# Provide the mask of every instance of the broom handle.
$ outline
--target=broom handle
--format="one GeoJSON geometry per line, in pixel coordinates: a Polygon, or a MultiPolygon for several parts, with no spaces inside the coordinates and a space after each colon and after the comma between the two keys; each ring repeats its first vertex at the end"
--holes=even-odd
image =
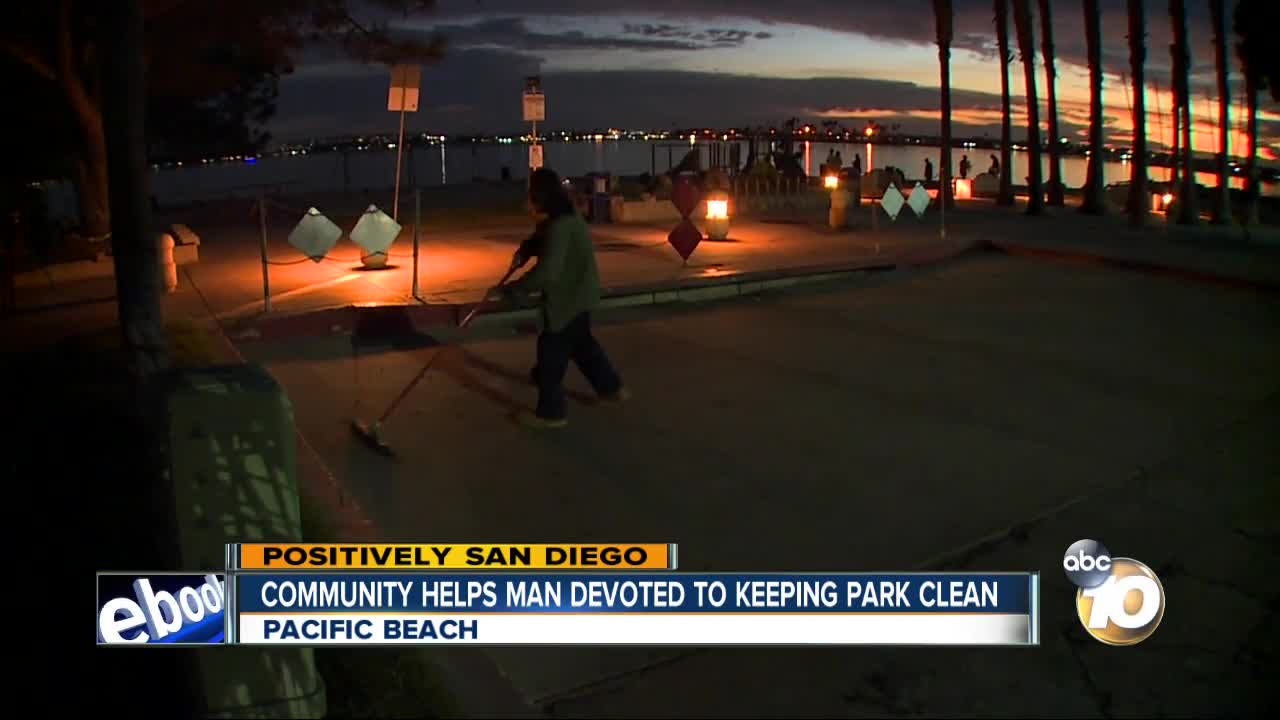
{"type": "Polygon", "coordinates": [[[431,368],[436,358],[439,357],[440,351],[437,351],[427,363],[426,362],[418,373],[404,388],[401,392],[378,419],[376,424],[381,425],[394,411],[398,406],[416,386],[431,368]]]}
{"type": "MultiPolygon", "coordinates": [[[[443,350],[441,347],[421,369],[415,377],[409,382],[378,419],[377,424],[384,422],[416,386],[431,368],[443,350]]],[[[484,297],[460,323],[459,327],[465,327],[485,303],[490,292],[507,281],[517,268],[513,265],[496,285],[485,293],[484,297]]]]}
{"type": "Polygon", "coordinates": [[[463,319],[459,324],[459,328],[465,328],[487,301],[490,293],[505,283],[518,268],[513,264],[498,283],[486,291],[480,302],[475,305],[463,319]]]}

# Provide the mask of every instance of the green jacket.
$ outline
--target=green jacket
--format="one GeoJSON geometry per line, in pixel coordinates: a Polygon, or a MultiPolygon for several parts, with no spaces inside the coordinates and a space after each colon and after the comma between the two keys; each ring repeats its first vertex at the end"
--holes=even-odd
{"type": "Polygon", "coordinates": [[[577,213],[563,216],[551,223],[535,266],[511,285],[520,294],[541,292],[541,318],[544,328],[553,331],[562,330],[577,315],[595,309],[600,299],[600,286],[598,270],[589,229],[583,218],[577,213]]]}

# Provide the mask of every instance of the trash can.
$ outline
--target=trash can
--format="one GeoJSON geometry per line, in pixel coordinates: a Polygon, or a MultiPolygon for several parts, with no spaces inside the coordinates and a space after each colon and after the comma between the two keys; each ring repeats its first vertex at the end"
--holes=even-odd
{"type": "Polygon", "coordinates": [[[606,223],[610,222],[610,197],[607,193],[601,192],[592,194],[590,210],[590,220],[594,223],[606,223]]]}

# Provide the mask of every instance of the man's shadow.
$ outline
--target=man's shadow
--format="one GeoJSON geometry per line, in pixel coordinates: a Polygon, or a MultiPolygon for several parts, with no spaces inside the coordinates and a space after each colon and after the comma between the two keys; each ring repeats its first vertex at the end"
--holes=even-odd
{"type": "MultiPolygon", "coordinates": [[[[518,384],[536,390],[529,370],[519,371],[483,357],[459,345],[457,351],[459,372],[472,382],[478,382],[469,370],[474,370],[518,384]]],[[[596,399],[591,395],[566,388],[566,396],[574,401],[584,405],[596,405],[596,399]]],[[[520,409],[526,406],[521,403],[517,403],[507,409],[520,409]]],[[[466,383],[459,377],[460,382],[466,383]]]]}
{"type": "MultiPolygon", "coordinates": [[[[459,385],[509,413],[530,408],[529,403],[515,397],[504,388],[485,381],[484,374],[535,390],[528,370],[515,370],[488,359],[468,349],[459,341],[449,343],[417,329],[402,307],[359,308],[351,339],[353,354],[362,355],[384,352],[403,352],[418,361],[417,368],[430,361],[428,376],[437,373],[447,376],[459,385]]],[[[568,398],[585,405],[595,404],[595,398],[588,394],[566,389],[568,398]]],[[[419,382],[430,382],[425,375],[419,382]]]]}

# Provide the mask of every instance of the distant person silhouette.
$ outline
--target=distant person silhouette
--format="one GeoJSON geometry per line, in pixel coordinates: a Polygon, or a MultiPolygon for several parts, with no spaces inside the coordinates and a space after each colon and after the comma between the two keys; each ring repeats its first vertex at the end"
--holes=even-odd
{"type": "Polygon", "coordinates": [[[841,172],[843,169],[843,160],[840,151],[836,150],[834,155],[833,166],[832,170],[837,173],[841,172]]]}
{"type": "Polygon", "coordinates": [[[924,175],[925,182],[932,182],[934,173],[933,165],[930,159],[926,158],[925,162],[924,175]]]}
{"type": "Polygon", "coordinates": [[[855,177],[860,177],[862,174],[861,158],[859,154],[856,153],[853,161],[852,170],[852,175],[855,177]]]}
{"type": "Polygon", "coordinates": [[[993,154],[990,156],[991,160],[991,164],[988,173],[992,175],[999,176],[1001,169],[999,161],[997,157],[993,154]]]}
{"type": "Polygon", "coordinates": [[[963,155],[959,165],[959,170],[960,178],[967,178],[968,173],[971,165],[967,155],[963,155]]]}
{"type": "Polygon", "coordinates": [[[823,174],[833,171],[836,166],[837,168],[836,153],[835,149],[830,149],[827,157],[822,166],[823,174]]]}

